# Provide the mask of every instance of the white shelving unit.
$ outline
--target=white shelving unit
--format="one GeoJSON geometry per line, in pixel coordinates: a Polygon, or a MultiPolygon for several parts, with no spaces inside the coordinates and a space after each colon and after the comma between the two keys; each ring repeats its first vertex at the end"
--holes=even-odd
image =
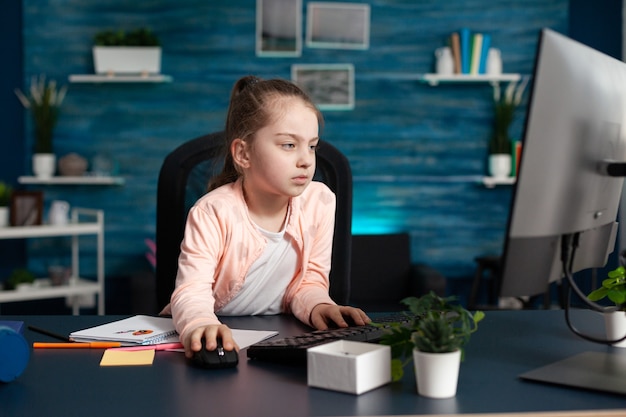
{"type": "Polygon", "coordinates": [[[57,185],[123,185],[126,180],[122,177],[96,176],[56,176],[48,178],[43,178],[32,176],[20,176],[18,179],[18,183],[23,184],[57,185]]]}
{"type": "MultiPolygon", "coordinates": [[[[71,236],[72,274],[68,284],[56,286],[43,285],[35,286],[26,290],[8,290],[0,291],[0,303],[67,297],[72,305],[72,311],[74,315],[79,315],[81,296],[92,296],[97,295],[97,309],[99,315],[104,315],[104,211],[82,208],[73,208],[70,222],[66,225],[53,225],[19,226],[0,228],[0,239],[13,239],[36,238],[63,236],[71,236]],[[97,245],[96,281],[88,280],[80,277],[80,268],[79,237],[83,235],[96,235],[97,245]]],[[[39,279],[38,283],[46,283],[47,279],[39,279]]]]}
{"type": "Polygon", "coordinates": [[[172,77],[167,75],[161,74],[116,75],[100,74],[73,74],[68,77],[70,83],[167,83],[172,82],[172,77]]]}
{"type": "Polygon", "coordinates": [[[466,74],[442,75],[431,73],[427,74],[423,74],[420,78],[420,80],[429,84],[432,86],[436,86],[441,83],[488,83],[493,84],[501,82],[516,82],[521,79],[521,75],[517,73],[494,75],[480,74],[476,75],[466,74]]]}

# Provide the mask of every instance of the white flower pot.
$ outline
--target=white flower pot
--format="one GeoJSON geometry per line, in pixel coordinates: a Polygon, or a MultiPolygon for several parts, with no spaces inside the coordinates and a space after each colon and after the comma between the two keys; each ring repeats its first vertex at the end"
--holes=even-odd
{"type": "MultiPolygon", "coordinates": [[[[616,312],[604,313],[605,325],[607,338],[610,340],[616,340],[626,336],[626,312],[622,311],[614,311],[616,312]]],[[[613,344],[613,346],[618,347],[626,347],[626,340],[613,344]]]]}
{"type": "Polygon", "coordinates": [[[159,74],[161,71],[161,47],[118,47],[94,46],[92,50],[95,70],[99,74],[159,74]]]}
{"type": "Polygon", "coordinates": [[[53,154],[49,154],[37,153],[32,156],[32,167],[34,175],[40,178],[44,179],[49,178],[53,176],[56,170],[56,156],[53,154]]]}
{"type": "Polygon", "coordinates": [[[417,387],[419,395],[431,398],[450,398],[456,395],[461,356],[461,350],[448,353],[428,353],[413,349],[413,355],[417,387]]]}
{"type": "Polygon", "coordinates": [[[10,210],[9,212],[9,207],[5,206],[0,206],[0,228],[9,226],[9,216],[10,210]]]}
{"type": "Polygon", "coordinates": [[[511,176],[512,166],[512,158],[510,154],[490,154],[488,162],[489,166],[489,172],[490,176],[497,178],[505,178],[511,176]]]}

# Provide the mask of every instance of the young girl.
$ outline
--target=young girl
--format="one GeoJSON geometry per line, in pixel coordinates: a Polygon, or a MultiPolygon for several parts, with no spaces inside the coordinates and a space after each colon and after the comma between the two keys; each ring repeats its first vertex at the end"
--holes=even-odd
{"type": "Polygon", "coordinates": [[[249,315],[276,314],[290,312],[303,322],[318,329],[325,329],[330,325],[345,327],[348,321],[362,326],[371,321],[362,310],[347,306],[337,306],[329,296],[329,278],[335,214],[335,195],[321,182],[312,182],[316,162],[315,153],[318,142],[322,115],[305,93],[292,83],[281,79],[263,80],[250,75],[237,81],[232,90],[225,128],[227,147],[223,171],[210,184],[210,192],[201,198],[189,212],[180,257],[175,289],[165,313],[171,313],[188,358],[201,349],[201,339],[205,338],[207,350],[216,349],[218,336],[226,350],[237,349],[229,328],[218,320],[217,315],[249,315]]]}

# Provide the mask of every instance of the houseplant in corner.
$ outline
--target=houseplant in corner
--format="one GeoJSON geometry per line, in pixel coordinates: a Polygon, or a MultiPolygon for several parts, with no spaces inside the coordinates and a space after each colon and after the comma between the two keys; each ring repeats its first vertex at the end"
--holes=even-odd
{"type": "Polygon", "coordinates": [[[489,142],[489,175],[501,178],[510,176],[512,169],[512,142],[509,135],[509,129],[514,117],[514,113],[516,108],[520,103],[529,78],[525,78],[519,86],[514,82],[509,83],[503,95],[501,89],[498,83],[494,84],[493,91],[494,119],[492,136],[489,142]]]}
{"type": "MultiPolygon", "coordinates": [[[[616,309],[603,312],[605,321],[606,332],[608,340],[617,340],[626,336],[626,270],[623,265],[608,273],[608,277],[602,281],[602,285],[587,296],[589,300],[595,302],[607,298],[615,305],[616,309]]],[[[620,347],[626,347],[626,340],[624,340],[613,344],[613,346],[620,347]]]]}
{"type": "Polygon", "coordinates": [[[0,181],[0,227],[5,227],[9,225],[9,207],[13,190],[11,186],[4,182],[0,181]]]}
{"type": "Polygon", "coordinates": [[[159,39],[150,29],[141,28],[125,32],[121,30],[116,31],[108,30],[98,32],[94,37],[94,45],[92,49],[94,62],[95,72],[99,74],[106,74],[110,76],[117,74],[138,74],[144,76],[161,73],[161,49],[159,39]]]}
{"type": "Polygon", "coordinates": [[[65,97],[67,90],[67,85],[58,88],[55,80],[47,80],[45,75],[41,75],[32,77],[28,95],[24,94],[21,90],[16,89],[15,92],[23,106],[31,112],[34,128],[35,142],[34,140],[33,171],[37,177],[48,178],[55,173],[56,159],[54,152],[53,145],[54,130],[56,126],[59,115],[61,105],[65,97]]]}
{"type": "Polygon", "coordinates": [[[440,298],[433,291],[421,297],[410,297],[402,300],[414,317],[408,325],[397,323],[390,326],[387,334],[383,336],[381,343],[389,345],[392,351],[392,380],[399,380],[403,374],[403,368],[413,360],[419,395],[434,398],[448,398],[456,395],[459,368],[463,355],[463,347],[469,342],[471,334],[478,330],[478,324],[484,317],[484,312],[478,311],[473,314],[455,302],[455,297],[440,298]]]}

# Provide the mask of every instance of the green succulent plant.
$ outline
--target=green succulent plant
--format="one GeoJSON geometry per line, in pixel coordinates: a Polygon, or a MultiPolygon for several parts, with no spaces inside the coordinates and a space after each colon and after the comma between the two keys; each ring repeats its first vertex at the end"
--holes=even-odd
{"type": "Polygon", "coordinates": [[[24,268],[18,268],[13,270],[11,274],[5,283],[5,288],[9,290],[15,289],[19,284],[26,283],[33,283],[35,279],[35,275],[30,271],[24,268]]]}
{"type": "Polygon", "coordinates": [[[157,36],[148,28],[141,28],[125,32],[122,30],[105,30],[97,33],[94,37],[94,44],[97,46],[159,46],[160,42],[157,36]]]}
{"type": "Polygon", "coordinates": [[[392,379],[396,381],[402,378],[404,366],[412,362],[412,352],[414,348],[426,353],[444,353],[459,350],[463,353],[463,348],[469,341],[471,336],[478,328],[478,323],[486,316],[481,310],[472,313],[456,303],[456,297],[438,297],[433,291],[421,297],[410,297],[402,300],[414,317],[409,324],[395,323],[390,326],[387,333],[382,338],[381,343],[391,347],[392,357],[392,379]]]}

